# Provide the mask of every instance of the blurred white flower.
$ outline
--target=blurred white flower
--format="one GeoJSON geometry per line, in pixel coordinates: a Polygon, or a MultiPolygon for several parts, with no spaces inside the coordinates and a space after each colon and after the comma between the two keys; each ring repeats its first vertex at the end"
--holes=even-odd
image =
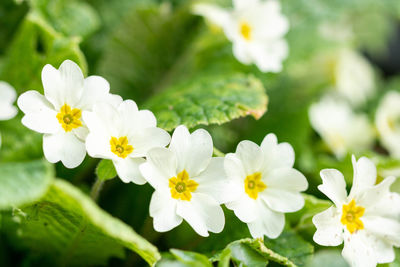
{"type": "Polygon", "coordinates": [[[185,126],[179,126],[174,131],[169,148],[154,148],[147,153],[147,162],[140,166],[140,170],[148,182],[155,188],[150,205],[150,216],[154,219],[153,223],[156,231],[163,232],[168,231],[181,224],[182,220],[186,220],[197,233],[202,236],[208,236],[210,232],[218,233],[222,231],[225,223],[224,213],[219,204],[228,200],[232,193],[224,190],[227,185],[223,166],[224,158],[212,158],[213,144],[210,134],[202,129],[196,130],[191,135],[185,126]]]}
{"type": "Polygon", "coordinates": [[[204,16],[212,22],[223,28],[226,36],[233,44],[233,52],[235,57],[243,64],[256,64],[259,69],[264,72],[280,72],[282,69],[282,62],[288,55],[288,45],[283,36],[289,31],[289,24],[287,19],[281,12],[280,2],[273,0],[268,0],[264,1],[258,0],[233,0],[234,10],[225,10],[217,6],[206,4],[197,4],[194,8],[194,13],[204,16]]]}
{"type": "Polygon", "coordinates": [[[278,237],[284,228],[285,220],[284,213],[298,211],[304,206],[304,200],[300,192],[306,190],[308,186],[308,182],[302,173],[293,168],[295,157],[293,149],[289,143],[282,143],[278,144],[275,134],[268,134],[264,139],[260,147],[251,141],[244,141],[240,142],[235,153],[226,154],[224,165],[226,173],[232,184],[228,191],[234,198],[225,204],[229,209],[233,210],[236,216],[242,221],[248,224],[251,235],[255,238],[263,237],[265,235],[270,238],[274,238],[278,237]]]}
{"type": "Polygon", "coordinates": [[[346,102],[331,96],[326,96],[319,101],[319,102],[312,105],[309,110],[309,117],[311,124],[314,129],[322,138],[335,155],[339,158],[343,158],[348,152],[353,152],[365,149],[371,146],[374,140],[374,132],[372,127],[369,123],[367,115],[354,113],[348,103],[346,102]]]}
{"type": "MultiPolygon", "coordinates": [[[[16,99],[17,95],[13,87],[7,83],[3,81],[0,81],[0,120],[8,120],[14,117],[18,112],[17,108],[13,105],[13,104],[16,99]]],[[[0,137],[0,146],[1,144],[1,135],[0,137]]]]}
{"type": "Polygon", "coordinates": [[[58,70],[48,64],[42,69],[42,81],[44,89],[44,96],[36,91],[28,91],[21,95],[18,100],[18,106],[26,114],[21,121],[26,127],[43,134],[43,148],[44,154],[47,160],[53,163],[60,161],[68,168],[73,168],[78,166],[84,159],[86,152],[84,141],[88,131],[84,122],[81,117],[82,111],[91,110],[94,103],[104,101],[108,98],[110,86],[106,80],[98,76],[90,76],[85,79],[79,66],[70,60],[67,60],[63,62],[58,70]]]}
{"type": "Polygon", "coordinates": [[[344,240],[344,246],[342,254],[352,267],[362,267],[375,266],[379,263],[385,263],[392,262],[395,257],[393,246],[400,246],[400,195],[389,191],[391,184],[395,181],[395,177],[388,177],[378,184],[376,184],[376,170],[375,166],[368,158],[362,157],[357,162],[353,155],[353,166],[354,170],[353,185],[349,195],[347,195],[346,188],[346,184],[342,173],[334,169],[325,169],[321,171],[321,176],[324,184],[318,186],[319,190],[332,200],[334,206],[314,216],[313,221],[317,229],[314,237],[314,241],[319,244],[325,246],[339,246],[344,240]]]}
{"type": "Polygon", "coordinates": [[[86,147],[89,155],[96,158],[103,158],[112,160],[118,174],[122,181],[126,183],[131,182],[138,184],[142,184],[146,183],[139,170],[139,165],[145,161],[144,158],[149,150],[156,147],[164,147],[170,142],[170,136],[165,130],[156,127],[157,122],[153,113],[148,110],[139,110],[135,102],[131,100],[122,101],[122,97],[114,96],[114,100],[107,103],[94,104],[93,112],[84,112],[83,117],[89,129],[89,133],[86,139],[86,147]]]}
{"type": "Polygon", "coordinates": [[[349,101],[352,105],[357,106],[365,103],[375,92],[375,87],[374,72],[372,67],[368,61],[361,55],[355,51],[347,49],[342,49],[339,53],[334,72],[335,86],[336,90],[349,101]]]}
{"type": "Polygon", "coordinates": [[[400,93],[395,91],[389,91],[383,98],[380,103],[376,113],[375,121],[376,125],[380,138],[381,143],[390,153],[392,157],[400,158],[400,93]]]}

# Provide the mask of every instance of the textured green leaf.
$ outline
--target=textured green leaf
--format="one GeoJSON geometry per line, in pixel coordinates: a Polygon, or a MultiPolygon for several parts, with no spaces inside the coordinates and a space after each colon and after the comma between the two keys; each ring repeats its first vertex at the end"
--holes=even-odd
{"type": "Polygon", "coordinates": [[[160,267],[181,266],[190,267],[212,267],[211,263],[206,256],[202,255],[203,254],[193,252],[174,249],[170,250],[172,257],[167,258],[165,257],[155,266],[160,267]]]}
{"type": "Polygon", "coordinates": [[[89,266],[104,264],[111,257],[124,257],[126,248],[136,252],[152,266],[160,257],[156,247],[137,234],[127,225],[103,211],[88,197],[70,184],[63,180],[55,180],[46,195],[40,200],[32,205],[21,208],[21,212],[25,215],[21,218],[21,222],[13,229],[20,239],[19,243],[30,248],[33,252],[38,252],[52,258],[55,265],[72,266],[70,265],[89,266]]]}
{"type": "Polygon", "coordinates": [[[113,162],[110,160],[103,160],[105,159],[101,160],[97,166],[96,171],[95,170],[97,177],[101,180],[108,180],[116,177],[117,175],[113,162]]]}
{"type": "Polygon", "coordinates": [[[158,94],[148,101],[145,106],[154,112],[157,118],[159,126],[167,130],[171,130],[181,124],[191,128],[197,125],[221,124],[247,115],[251,115],[257,119],[261,117],[266,110],[268,99],[264,91],[264,88],[259,80],[251,76],[238,74],[227,76],[206,76],[181,83],[171,87],[158,94]]]}
{"type": "Polygon", "coordinates": [[[42,197],[46,192],[51,183],[52,179],[54,176],[54,169],[50,164],[43,160],[37,160],[37,161],[14,163],[0,163],[0,209],[9,209],[33,202],[42,197]]]}

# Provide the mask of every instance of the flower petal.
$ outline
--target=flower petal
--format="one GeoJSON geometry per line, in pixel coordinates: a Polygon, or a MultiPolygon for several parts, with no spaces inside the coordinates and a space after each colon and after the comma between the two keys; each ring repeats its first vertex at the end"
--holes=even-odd
{"type": "Polygon", "coordinates": [[[365,242],[366,240],[365,236],[365,231],[360,231],[355,234],[353,234],[344,238],[345,242],[344,243],[344,247],[342,251],[342,255],[346,260],[352,267],[376,267],[377,262],[374,251],[372,246],[365,242]]]}
{"type": "Polygon", "coordinates": [[[243,191],[242,193],[237,195],[237,199],[235,201],[229,202],[225,204],[228,209],[233,210],[236,216],[243,222],[248,223],[256,220],[259,216],[260,212],[258,209],[257,201],[253,199],[252,199],[244,193],[244,188],[243,186],[243,191]]]}
{"type": "MultiPolygon", "coordinates": [[[[378,184],[371,187],[367,190],[363,190],[361,194],[357,196],[358,203],[362,206],[366,207],[366,214],[370,213],[374,213],[374,211],[378,211],[374,207],[374,206],[379,204],[381,200],[388,196],[390,193],[390,186],[394,183],[395,179],[394,177],[388,177],[382,181],[378,184]]],[[[394,202],[389,205],[389,206],[393,206],[394,202]]],[[[392,209],[392,212],[394,212],[394,209],[392,209]]],[[[385,209],[386,210],[387,206],[385,209]]]]}
{"type": "Polygon", "coordinates": [[[45,134],[43,137],[43,148],[44,154],[46,158],[49,162],[54,163],[61,161],[65,167],[70,168],[74,168],[81,164],[85,157],[86,153],[85,144],[81,141],[71,132],[59,132],[55,134],[45,134]]]}
{"type": "Polygon", "coordinates": [[[131,144],[134,148],[133,152],[128,156],[133,157],[144,157],[149,150],[156,147],[163,147],[167,146],[171,139],[169,134],[164,129],[153,127],[145,128],[129,137],[132,142],[131,144]]]}
{"type": "Polygon", "coordinates": [[[373,162],[367,158],[363,157],[356,161],[356,159],[353,155],[352,159],[354,172],[353,183],[349,196],[350,198],[354,198],[357,195],[362,193],[366,189],[371,187],[375,185],[377,173],[376,168],[373,162]]]}
{"type": "Polygon", "coordinates": [[[153,148],[148,152],[147,157],[147,162],[140,165],[140,170],[145,179],[149,182],[151,186],[160,191],[165,191],[169,192],[168,180],[173,177],[176,177],[176,165],[177,167],[176,157],[174,153],[168,149],[164,148],[153,148]]]}
{"type": "Polygon", "coordinates": [[[196,192],[207,194],[211,196],[215,199],[220,203],[224,203],[232,201],[236,198],[237,193],[244,190],[239,190],[234,182],[227,179],[226,174],[224,170],[224,158],[220,157],[216,158],[212,158],[209,165],[199,176],[195,177],[195,180],[199,185],[196,190],[196,192]]]}
{"type": "Polygon", "coordinates": [[[13,87],[7,83],[2,81],[0,81],[0,120],[7,120],[13,118],[18,112],[17,108],[11,104],[16,100],[16,93],[13,87]]]}
{"type": "Polygon", "coordinates": [[[280,169],[273,170],[265,175],[265,180],[268,188],[272,188],[281,189],[285,190],[301,192],[306,190],[308,186],[307,180],[302,173],[292,168],[278,168],[280,169]]]}
{"type": "Polygon", "coordinates": [[[150,204],[150,215],[153,219],[154,229],[159,232],[165,232],[170,230],[182,223],[182,217],[178,216],[176,211],[177,207],[177,201],[171,198],[170,196],[161,194],[159,192],[155,191],[152,196],[150,204]]]}
{"type": "Polygon", "coordinates": [[[207,195],[199,193],[192,193],[192,199],[189,201],[182,201],[178,202],[177,210],[177,214],[185,219],[198,234],[202,236],[209,236],[208,231],[215,233],[219,233],[224,229],[225,219],[223,211],[219,204],[212,198],[207,195]]]}
{"type": "Polygon", "coordinates": [[[364,226],[365,230],[372,234],[381,238],[397,246],[400,246],[400,222],[396,220],[382,217],[378,216],[363,216],[362,219],[364,226]]]}
{"type": "Polygon", "coordinates": [[[300,210],[304,205],[304,198],[300,193],[277,189],[267,187],[267,189],[260,193],[261,198],[266,202],[269,208],[275,211],[284,213],[288,212],[292,212],[300,210]]]}
{"type": "Polygon", "coordinates": [[[18,98],[18,105],[21,110],[26,114],[22,119],[22,124],[23,124],[30,129],[42,133],[55,133],[61,130],[61,126],[56,117],[57,113],[53,108],[46,98],[37,92],[32,90],[24,93],[18,98]]]}
{"type": "Polygon", "coordinates": [[[318,186],[318,189],[334,202],[337,207],[341,207],[341,206],[346,200],[347,195],[346,188],[346,184],[342,173],[335,169],[325,169],[320,172],[323,184],[318,186]]]}
{"type": "Polygon", "coordinates": [[[258,219],[252,222],[248,223],[248,227],[253,238],[262,238],[265,234],[269,238],[273,239],[278,237],[282,233],[285,223],[284,213],[276,212],[268,208],[266,204],[262,201],[258,201],[258,211],[260,215],[258,219]]]}
{"type": "Polygon", "coordinates": [[[93,105],[99,102],[103,101],[107,101],[110,89],[110,86],[107,80],[100,76],[88,76],[84,81],[84,89],[82,93],[82,96],[77,107],[84,110],[92,110],[93,105]]]}
{"type": "Polygon", "coordinates": [[[313,237],[313,239],[317,244],[325,246],[336,246],[340,245],[343,241],[343,227],[340,222],[340,214],[337,212],[335,207],[330,207],[330,208],[322,212],[315,215],[312,220],[317,229],[313,237]]]}
{"type": "Polygon", "coordinates": [[[263,162],[263,155],[261,150],[259,146],[256,144],[250,141],[244,140],[239,143],[236,150],[236,155],[241,161],[243,165],[246,175],[248,175],[252,174],[261,170],[261,166],[263,162]]]}
{"type": "Polygon", "coordinates": [[[264,155],[264,160],[263,164],[264,172],[269,172],[274,169],[281,168],[292,168],[294,164],[295,158],[295,154],[293,149],[291,145],[287,143],[282,143],[278,144],[276,135],[271,133],[267,135],[261,143],[260,147],[264,155]]]}
{"type": "Polygon", "coordinates": [[[240,183],[243,183],[247,175],[246,174],[243,165],[241,161],[237,156],[236,154],[230,153],[225,156],[224,165],[224,169],[227,176],[229,180],[234,180],[240,183]]]}
{"type": "Polygon", "coordinates": [[[118,175],[124,183],[126,183],[133,182],[133,183],[141,185],[146,183],[146,181],[142,175],[139,170],[139,166],[140,164],[145,162],[146,161],[142,158],[128,158],[130,157],[123,159],[113,160],[114,165],[116,169],[118,175]]]}

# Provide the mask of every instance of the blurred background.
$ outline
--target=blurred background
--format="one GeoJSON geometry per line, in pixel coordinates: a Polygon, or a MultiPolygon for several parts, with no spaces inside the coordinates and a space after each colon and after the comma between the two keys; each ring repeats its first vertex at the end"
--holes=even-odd
{"type": "MultiPolygon", "coordinates": [[[[383,97],[389,90],[400,91],[400,0],[296,0],[281,0],[282,12],[290,20],[290,29],[286,37],[290,51],[281,73],[262,73],[253,65],[247,66],[237,62],[232,53],[232,45],[218,27],[191,13],[193,1],[175,0],[86,0],[0,0],[0,79],[11,84],[19,94],[27,90],[43,90],[40,78],[41,69],[48,62],[57,68],[65,58],[79,63],[86,75],[101,75],[110,82],[112,92],[137,101],[139,108],[151,108],[157,117],[168,103],[155,107],[161,101],[157,95],[173,86],[210,74],[227,75],[233,73],[250,74],[261,81],[269,98],[268,111],[258,120],[248,116],[222,125],[199,125],[211,132],[216,148],[225,153],[234,152],[239,141],[245,139],[260,143],[266,134],[272,132],[276,134],[280,142],[289,142],[296,151],[296,167],[306,175],[310,184],[308,193],[323,199],[316,187],[320,183],[319,172],[322,168],[337,168],[343,172],[350,183],[352,178],[350,154],[370,156],[377,163],[379,176],[398,173],[400,162],[381,142],[379,130],[375,127],[375,115],[383,97]],[[352,90],[345,87],[341,89],[342,79],[357,89],[368,83],[369,93],[355,92],[365,100],[355,104],[351,97],[343,97],[353,112],[367,116],[373,133],[373,140],[361,147],[346,147],[345,152],[338,156],[320,128],[310,123],[309,108],[328,94],[340,94],[340,90],[352,90]],[[343,79],[342,71],[349,74],[343,79]]],[[[186,223],[167,233],[161,234],[154,231],[148,211],[152,188],[148,185],[123,184],[118,178],[106,182],[100,195],[99,206],[123,221],[163,251],[175,248],[195,251],[209,255],[224,248],[231,241],[250,236],[246,226],[225,208],[227,224],[223,233],[206,238],[199,237],[186,223]]],[[[265,240],[269,247],[280,251],[293,245],[290,258],[301,266],[325,266],[345,266],[336,249],[322,249],[312,242],[313,227],[309,218],[299,222],[297,214],[287,216],[288,225],[281,240],[265,240]],[[317,253],[313,260],[309,257],[314,249],[317,253]]],[[[20,125],[21,113],[16,119],[0,123],[3,142],[0,157],[1,161],[24,161],[42,157],[41,136],[20,125]]],[[[3,221],[0,243],[0,266],[54,266],[51,256],[39,252],[32,244],[27,245],[5,226],[12,222],[3,221]]],[[[67,180],[88,193],[94,181],[97,159],[86,158],[84,164],[70,171],[61,165],[56,166],[57,177],[67,180]]],[[[110,266],[141,266],[146,264],[135,254],[128,251],[125,259],[112,258],[105,265],[110,266]]],[[[232,6],[229,0],[208,1],[228,8],[232,6]]]]}

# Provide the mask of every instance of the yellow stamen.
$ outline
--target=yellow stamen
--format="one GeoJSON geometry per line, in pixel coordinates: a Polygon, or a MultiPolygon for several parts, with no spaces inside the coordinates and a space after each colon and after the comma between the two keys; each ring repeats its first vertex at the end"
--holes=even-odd
{"type": "Polygon", "coordinates": [[[256,172],[256,173],[247,176],[244,182],[245,184],[245,191],[248,195],[250,198],[257,199],[258,197],[258,193],[259,193],[265,190],[267,187],[263,181],[261,180],[262,176],[260,172],[256,172]]]}
{"type": "Polygon", "coordinates": [[[186,170],[184,170],[179,173],[178,173],[177,177],[173,177],[169,179],[169,185],[171,193],[171,195],[173,198],[182,200],[186,201],[190,201],[192,196],[191,193],[195,191],[198,185],[198,183],[191,179],[189,179],[189,175],[186,170]]]}
{"type": "Polygon", "coordinates": [[[354,199],[349,203],[350,204],[344,205],[343,204],[342,211],[341,223],[346,226],[347,230],[352,234],[357,231],[363,229],[364,229],[364,227],[363,223],[360,218],[362,217],[365,211],[365,207],[357,206],[354,199]]]}
{"type": "Polygon", "coordinates": [[[252,29],[250,25],[246,22],[242,22],[240,25],[240,32],[243,37],[246,41],[250,41],[252,38],[252,29]]]}
{"type": "Polygon", "coordinates": [[[67,132],[71,131],[71,130],[79,127],[83,125],[80,119],[81,117],[81,110],[76,108],[71,110],[71,108],[68,104],[64,104],[60,109],[60,110],[56,117],[64,130],[67,132]]]}
{"type": "Polygon", "coordinates": [[[112,137],[111,138],[110,143],[111,147],[111,151],[119,157],[124,158],[125,158],[134,150],[133,146],[129,145],[128,140],[129,139],[125,136],[123,137],[118,137],[120,138],[112,137]]]}

